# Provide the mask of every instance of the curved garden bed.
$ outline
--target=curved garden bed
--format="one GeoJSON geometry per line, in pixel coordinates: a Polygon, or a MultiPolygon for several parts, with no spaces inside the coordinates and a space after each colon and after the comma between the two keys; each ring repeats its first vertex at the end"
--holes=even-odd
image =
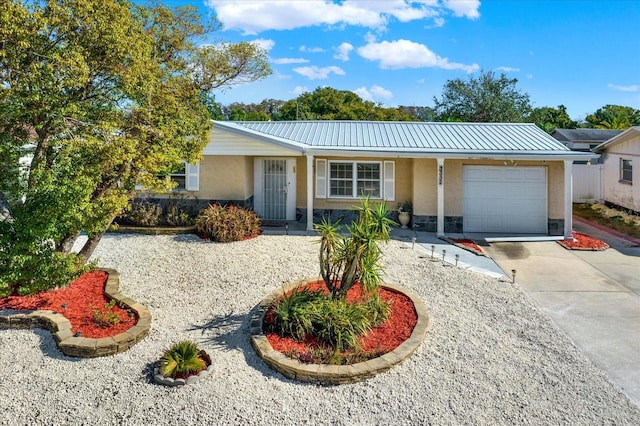
{"type": "Polygon", "coordinates": [[[108,274],[104,290],[107,297],[134,313],[137,320],[135,325],[125,331],[110,337],[92,338],[73,335],[71,322],[63,315],[49,310],[13,311],[0,311],[0,328],[24,329],[29,328],[43,328],[52,332],[58,346],[63,353],[69,356],[80,357],[95,357],[113,355],[127,350],[147,335],[151,326],[151,314],[146,307],[134,300],[123,295],[119,291],[119,273],[115,270],[106,268],[100,269],[108,274]]]}
{"type": "Polygon", "coordinates": [[[273,292],[258,304],[251,315],[250,324],[251,343],[258,354],[271,368],[281,373],[286,377],[298,380],[331,384],[353,383],[367,379],[387,370],[406,359],[417,349],[424,339],[429,325],[429,319],[425,305],[419,297],[411,291],[398,286],[387,284],[381,284],[382,288],[405,295],[412,301],[417,315],[417,322],[409,338],[393,350],[379,357],[363,362],[347,365],[307,364],[293,359],[273,349],[263,331],[263,321],[268,310],[274,301],[285,293],[297,287],[306,285],[314,280],[304,280],[290,284],[273,292]]]}

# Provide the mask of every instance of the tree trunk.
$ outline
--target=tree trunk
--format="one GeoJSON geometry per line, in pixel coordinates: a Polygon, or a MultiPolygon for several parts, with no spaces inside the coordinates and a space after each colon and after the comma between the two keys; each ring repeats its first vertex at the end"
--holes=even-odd
{"type": "Polygon", "coordinates": [[[96,234],[91,237],[89,237],[87,241],[81,249],[79,255],[84,261],[86,263],[93,253],[95,249],[101,240],[106,231],[111,225],[117,214],[112,214],[111,218],[104,228],[102,232],[96,234]]]}
{"type": "Polygon", "coordinates": [[[67,254],[69,254],[81,232],[77,231],[72,233],[68,234],[61,240],[60,244],[56,247],[56,251],[61,252],[67,254]]]}

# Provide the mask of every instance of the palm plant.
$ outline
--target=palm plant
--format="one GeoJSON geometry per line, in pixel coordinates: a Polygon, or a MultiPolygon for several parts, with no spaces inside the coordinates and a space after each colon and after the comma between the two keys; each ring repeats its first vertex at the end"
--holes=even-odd
{"type": "Polygon", "coordinates": [[[181,376],[198,373],[207,367],[206,363],[200,356],[200,351],[196,343],[185,340],[173,344],[163,355],[160,360],[160,373],[165,377],[175,378],[181,376]]]}
{"type": "Polygon", "coordinates": [[[381,253],[379,243],[389,241],[391,228],[396,223],[387,217],[389,212],[386,203],[372,204],[369,197],[361,199],[361,205],[357,209],[359,213],[358,220],[347,227],[348,236],[342,235],[340,231],[342,227],[339,222],[333,223],[323,220],[321,224],[314,226],[321,236],[320,243],[320,269],[323,280],[333,298],[345,298],[348,291],[355,283],[360,282],[363,286],[366,292],[370,293],[377,289],[381,280],[382,268],[379,264],[381,253]]]}

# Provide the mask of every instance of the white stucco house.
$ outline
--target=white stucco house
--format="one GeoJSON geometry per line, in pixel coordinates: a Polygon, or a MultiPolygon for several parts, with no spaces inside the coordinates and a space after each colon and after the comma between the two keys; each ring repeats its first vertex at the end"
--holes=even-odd
{"type": "Polygon", "coordinates": [[[236,122],[216,121],[199,165],[187,165],[182,176],[182,196],[191,197],[204,205],[211,202],[232,203],[252,208],[267,220],[298,221],[310,229],[324,217],[348,220],[353,216],[352,208],[363,194],[387,202],[393,210],[401,202],[410,201],[413,205],[413,227],[438,234],[479,232],[506,235],[535,235],[572,237],[572,163],[576,160],[586,160],[594,154],[573,151],[532,124],[392,122],[346,121],[236,122]]]}

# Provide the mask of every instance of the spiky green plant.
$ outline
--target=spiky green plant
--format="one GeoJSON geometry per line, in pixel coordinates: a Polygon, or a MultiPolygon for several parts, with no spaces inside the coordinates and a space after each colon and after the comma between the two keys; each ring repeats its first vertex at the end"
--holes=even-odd
{"type": "Polygon", "coordinates": [[[355,283],[360,282],[368,293],[373,293],[381,281],[382,268],[379,264],[381,253],[379,242],[389,241],[391,228],[396,223],[387,217],[389,213],[386,203],[372,204],[369,197],[361,199],[361,205],[356,208],[359,212],[358,220],[347,226],[348,236],[341,235],[341,226],[339,222],[331,223],[323,219],[322,223],[315,226],[316,231],[320,233],[320,273],[333,298],[344,298],[349,290],[355,283]]]}
{"type": "Polygon", "coordinates": [[[207,366],[205,362],[199,355],[200,351],[196,343],[186,340],[173,344],[163,355],[160,360],[160,372],[163,376],[172,378],[197,373],[205,369],[207,366]]]}

